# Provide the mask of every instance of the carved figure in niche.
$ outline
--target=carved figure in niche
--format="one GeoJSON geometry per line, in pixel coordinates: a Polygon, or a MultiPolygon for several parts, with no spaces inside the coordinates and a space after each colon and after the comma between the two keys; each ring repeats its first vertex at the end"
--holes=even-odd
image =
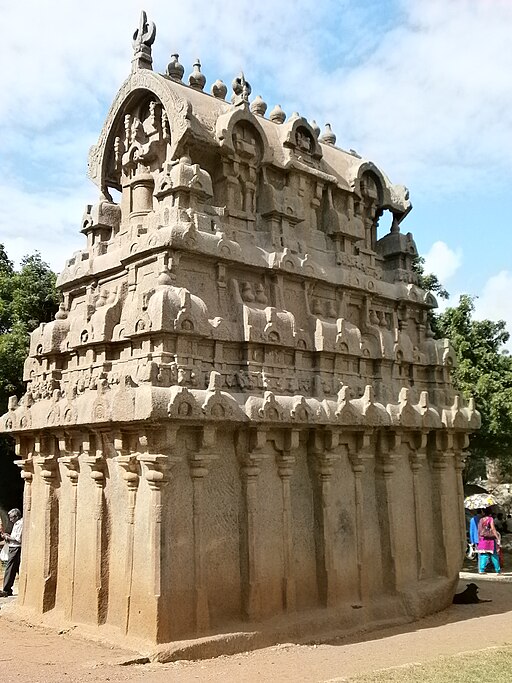
{"type": "Polygon", "coordinates": [[[248,390],[252,390],[254,387],[254,383],[250,373],[246,371],[242,370],[237,373],[236,378],[239,386],[243,391],[248,390]]]}
{"type": "Polygon", "coordinates": [[[298,128],[295,134],[295,142],[297,147],[304,152],[311,153],[313,149],[313,142],[310,133],[304,128],[298,128]]]}
{"type": "Polygon", "coordinates": [[[239,185],[239,198],[238,205],[242,207],[242,211],[253,216],[256,210],[256,192],[259,162],[261,157],[261,144],[257,138],[257,134],[253,127],[244,122],[240,122],[235,127],[233,133],[233,143],[237,156],[237,160],[234,165],[235,175],[239,185]]]}
{"type": "Polygon", "coordinates": [[[255,297],[256,302],[263,304],[267,304],[268,302],[267,296],[266,296],[264,288],[262,284],[257,284],[255,290],[256,290],[255,297]]]}
{"type": "Polygon", "coordinates": [[[181,417],[186,417],[190,415],[192,411],[192,408],[190,404],[185,402],[182,402],[179,406],[178,411],[178,415],[181,417]]]}
{"type": "Polygon", "coordinates": [[[249,282],[243,282],[242,285],[242,289],[241,296],[244,302],[251,303],[255,301],[255,296],[253,290],[252,284],[249,282]]]}
{"type": "Polygon", "coordinates": [[[170,130],[166,113],[160,102],[146,98],[140,101],[125,114],[122,128],[115,138],[113,152],[109,160],[107,183],[125,192],[129,192],[129,199],[127,203],[132,212],[146,213],[152,209],[154,182],[154,175],[161,171],[167,159],[170,137],[170,130]]]}

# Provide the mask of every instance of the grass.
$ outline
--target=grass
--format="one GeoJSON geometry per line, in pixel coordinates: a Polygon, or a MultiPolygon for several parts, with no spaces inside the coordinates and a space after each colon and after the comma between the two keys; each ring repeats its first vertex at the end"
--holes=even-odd
{"type": "Polygon", "coordinates": [[[479,683],[483,681],[490,681],[494,683],[509,683],[512,679],[512,646],[495,647],[473,652],[469,652],[448,657],[441,657],[432,662],[423,664],[415,664],[384,670],[346,679],[352,683],[479,683]]]}

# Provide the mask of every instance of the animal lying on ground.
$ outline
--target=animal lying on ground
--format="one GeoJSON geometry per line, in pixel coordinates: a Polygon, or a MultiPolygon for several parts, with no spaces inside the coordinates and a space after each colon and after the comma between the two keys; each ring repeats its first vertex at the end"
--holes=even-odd
{"type": "Polygon", "coordinates": [[[490,602],[493,600],[483,600],[478,597],[478,593],[479,587],[474,583],[468,583],[466,589],[460,593],[455,594],[453,598],[453,604],[470,604],[479,603],[490,602]]]}

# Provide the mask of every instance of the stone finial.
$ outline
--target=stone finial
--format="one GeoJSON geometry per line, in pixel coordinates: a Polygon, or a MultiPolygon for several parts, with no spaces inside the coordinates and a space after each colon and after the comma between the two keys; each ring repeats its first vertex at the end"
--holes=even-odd
{"type": "Polygon", "coordinates": [[[277,104],[269,114],[269,119],[274,122],[280,124],[284,123],[286,116],[285,112],[282,109],[280,104],[277,104]]]}
{"type": "Polygon", "coordinates": [[[158,277],[157,282],[159,286],[169,286],[173,284],[173,281],[172,276],[168,268],[164,268],[160,273],[158,277]]]}
{"type": "Polygon", "coordinates": [[[211,94],[215,97],[219,99],[225,99],[227,92],[227,87],[222,80],[218,79],[212,84],[211,90],[211,94]]]}
{"type": "Polygon", "coordinates": [[[139,26],[134,33],[132,43],[134,52],[134,56],[132,60],[132,72],[141,69],[152,69],[152,55],[151,46],[153,45],[156,35],[156,27],[154,22],[148,22],[146,12],[141,10],[139,26]]]}
{"type": "Polygon", "coordinates": [[[319,141],[325,144],[331,145],[335,145],[336,140],[336,136],[333,132],[331,128],[331,124],[326,123],[324,133],[319,137],[319,141]]]}
{"type": "Polygon", "coordinates": [[[193,71],[188,78],[190,86],[195,89],[201,91],[204,89],[206,82],[206,78],[202,72],[201,74],[201,64],[198,58],[193,65],[193,71]]]}
{"type": "Polygon", "coordinates": [[[236,106],[248,104],[249,99],[252,89],[250,83],[246,81],[245,76],[242,71],[232,82],[233,95],[231,99],[232,104],[236,106]]]}
{"type": "Polygon", "coordinates": [[[167,66],[166,73],[174,80],[181,82],[183,77],[184,71],[183,65],[179,63],[179,55],[176,53],[171,55],[170,61],[167,66]]]}
{"type": "Polygon", "coordinates": [[[310,123],[311,127],[316,138],[318,139],[319,136],[321,131],[320,128],[315,120],[312,120],[310,123]]]}
{"type": "Polygon", "coordinates": [[[260,116],[264,116],[267,109],[267,105],[264,101],[260,95],[257,95],[253,102],[251,103],[250,108],[251,112],[256,115],[260,116]]]}
{"type": "Polygon", "coordinates": [[[55,319],[58,320],[63,320],[67,319],[68,315],[68,314],[63,303],[61,302],[59,306],[59,309],[55,315],[55,319]]]}

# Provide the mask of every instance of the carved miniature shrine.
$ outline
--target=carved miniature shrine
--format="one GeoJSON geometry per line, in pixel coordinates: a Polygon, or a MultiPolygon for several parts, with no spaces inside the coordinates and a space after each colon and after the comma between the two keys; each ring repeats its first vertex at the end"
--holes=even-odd
{"type": "Polygon", "coordinates": [[[54,320],[33,332],[25,369],[26,395],[12,400],[0,427],[14,436],[25,489],[25,525],[19,604],[37,613],[52,612],[75,624],[97,625],[153,645],[247,630],[262,634],[261,643],[299,633],[296,623],[352,629],[388,620],[418,617],[449,604],[462,560],[465,535],[461,471],[469,433],[479,426],[479,413],[453,392],[450,373],[455,359],[447,341],[434,340],[427,317],[436,300],[420,288],[413,266],[417,251],[411,234],[399,230],[411,207],[406,187],[393,185],[376,165],[336,146],[335,135],[296,113],[287,118],[279,104],[270,111],[241,73],[229,89],[219,80],[207,91],[199,60],[187,80],[176,53],[162,75],[151,70],[155,26],[143,15],[134,39],[132,71],[115,98],[98,141],[89,154],[89,176],[99,188],[99,202],[87,208],[80,227],[88,244],[68,260],[57,282],[64,300],[54,320]],[[391,230],[378,239],[378,222],[388,216],[391,230]]]}

